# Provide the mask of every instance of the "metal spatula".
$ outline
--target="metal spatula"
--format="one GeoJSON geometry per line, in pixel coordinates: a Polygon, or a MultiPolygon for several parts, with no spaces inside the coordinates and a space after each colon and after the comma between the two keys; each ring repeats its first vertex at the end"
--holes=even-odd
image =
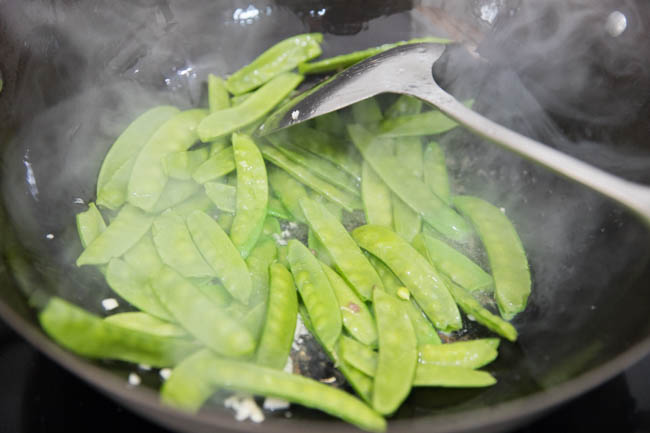
{"type": "Polygon", "coordinates": [[[447,46],[439,44],[422,43],[401,46],[391,49],[350,67],[314,88],[298,96],[272,114],[260,128],[259,134],[263,135],[345,107],[381,93],[396,93],[414,96],[434,106],[451,118],[475,133],[548,168],[555,172],[582,184],[615,200],[641,216],[650,225],[650,187],[627,181],[599,169],[504,127],[484,117],[468,108],[442,89],[434,80],[432,72],[433,65],[442,55],[447,46]]]}

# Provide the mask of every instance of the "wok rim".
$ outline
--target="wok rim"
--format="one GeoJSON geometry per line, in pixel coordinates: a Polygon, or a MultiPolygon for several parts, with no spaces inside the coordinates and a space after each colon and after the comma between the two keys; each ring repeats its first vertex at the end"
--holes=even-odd
{"type": "MultiPolygon", "coordinates": [[[[127,382],[119,378],[114,374],[62,348],[44,334],[41,329],[18,314],[4,301],[0,301],[0,317],[16,332],[42,354],[113,400],[155,423],[169,427],[199,423],[202,427],[218,427],[240,432],[251,431],[280,433],[289,430],[303,431],[307,428],[327,431],[332,428],[332,421],[276,418],[268,418],[261,424],[236,421],[232,413],[214,411],[192,414],[161,404],[156,391],[148,388],[127,386],[127,382]],[[168,419],[176,421],[173,425],[168,419]]],[[[596,387],[617,375],[639,361],[650,352],[650,334],[610,360],[565,382],[520,398],[490,406],[447,414],[441,414],[393,420],[388,419],[388,429],[393,431],[405,429],[415,432],[430,432],[433,425],[438,433],[453,432],[511,424],[544,412],[596,387]]],[[[338,431],[359,431],[355,426],[339,420],[336,427],[338,431]]]]}

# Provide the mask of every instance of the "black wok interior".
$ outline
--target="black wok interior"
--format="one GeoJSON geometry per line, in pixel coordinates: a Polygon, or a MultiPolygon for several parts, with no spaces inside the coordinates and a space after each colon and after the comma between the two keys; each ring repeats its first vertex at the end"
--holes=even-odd
{"type": "MultiPolygon", "coordinates": [[[[590,32],[586,40],[565,36],[569,50],[560,50],[561,41],[546,34],[561,31],[566,15],[531,2],[505,1],[492,24],[480,19],[476,1],[460,6],[448,1],[379,1],[375,2],[305,1],[182,1],[160,0],[110,1],[14,1],[0,4],[0,70],[5,83],[0,98],[0,218],[1,224],[0,315],[31,342],[93,384],[148,417],[183,431],[214,431],[214,426],[236,430],[275,431],[302,430],[353,429],[317,412],[292,406],[292,418],[271,414],[262,426],[235,422],[231,413],[211,407],[194,418],[159,406],[153,391],[159,384],[156,374],[146,377],[142,388],[134,391],[122,386],[128,364],[82,361],[50,343],[36,326],[35,311],[53,293],[103,315],[100,301],[111,293],[97,270],[73,266],[80,249],[73,216],[94,200],[95,181],[101,160],[113,140],[137,114],[156,104],[171,103],[186,108],[204,103],[203,82],[209,72],[226,75],[249,61],[272,42],[303,31],[325,31],[324,55],[330,55],[427,34],[446,35],[450,30],[427,18],[436,13],[449,21],[461,20],[486,39],[477,44],[482,61],[459,51],[434,69],[441,82],[457,95],[476,98],[475,109],[492,119],[631,180],[650,184],[650,148],[646,137],[650,131],[650,70],[637,60],[650,57],[641,35],[648,36],[649,9],[640,2],[602,2],[576,24],[576,33],[590,32]],[[602,20],[615,8],[628,13],[628,29],[616,40],[602,32],[602,20]],[[581,86],[561,80],[576,69],[592,71],[597,85],[581,86]],[[549,43],[536,48],[545,34],[549,43]],[[632,60],[628,55],[634,45],[638,48],[632,60]],[[589,55],[594,49],[609,55],[589,55]]],[[[502,342],[499,359],[486,369],[498,378],[497,386],[478,390],[416,389],[396,414],[394,426],[415,431],[451,431],[503,429],[591,387],[626,367],[650,348],[650,247],[650,230],[635,215],[597,195],[458,129],[437,138],[446,150],[454,191],[482,196],[503,207],[518,229],[530,261],[534,284],[528,308],[513,321],[521,336],[516,344],[502,342]]],[[[468,320],[469,333],[483,335],[478,326],[468,320]]],[[[588,8],[586,1],[563,3],[588,8]]]]}

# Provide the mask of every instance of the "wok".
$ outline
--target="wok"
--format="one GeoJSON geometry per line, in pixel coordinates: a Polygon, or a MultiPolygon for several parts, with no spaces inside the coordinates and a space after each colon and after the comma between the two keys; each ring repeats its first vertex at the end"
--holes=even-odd
{"type": "MultiPolygon", "coordinates": [[[[122,363],[92,362],[72,355],[50,341],[36,324],[35,313],[53,293],[103,315],[100,301],[111,293],[97,272],[72,265],[80,251],[73,216],[94,198],[94,183],[101,159],[114,139],[136,114],[162,101],[187,108],[202,103],[202,82],[209,72],[224,75],[240,67],[274,41],[299,32],[324,31],[326,56],[424,34],[451,35],[488,61],[460,54],[436,66],[442,85],[459,97],[474,96],[475,109],[496,121],[628,179],[648,184],[650,180],[650,151],[646,141],[650,104],[647,36],[648,8],[642,3],[543,2],[478,1],[468,2],[423,1],[349,2],[330,1],[226,2],[148,0],[92,1],[8,1],[0,4],[0,65],[5,85],[0,97],[1,206],[0,316],[37,348],[108,395],[150,419],[180,431],[328,431],[350,431],[354,428],[314,411],[292,406],[292,419],[272,413],[262,425],[239,422],[215,404],[194,417],[160,405],[155,390],[160,383],[155,373],[144,377],[141,387],[127,387],[125,378],[134,367],[122,363]],[[608,18],[617,7],[626,18],[627,27],[619,36],[608,18]]],[[[499,431],[518,425],[614,376],[650,351],[650,289],[650,231],[641,221],[610,201],[477,138],[461,129],[441,137],[457,192],[477,194],[503,207],[517,226],[531,263],[534,285],[528,308],[513,321],[521,336],[516,344],[502,343],[498,360],[488,368],[499,380],[495,387],[478,390],[416,389],[388,424],[393,431],[499,431]]],[[[331,374],[331,369],[317,353],[302,368],[316,378],[331,374]]],[[[479,336],[481,330],[469,323],[470,332],[479,336]]]]}

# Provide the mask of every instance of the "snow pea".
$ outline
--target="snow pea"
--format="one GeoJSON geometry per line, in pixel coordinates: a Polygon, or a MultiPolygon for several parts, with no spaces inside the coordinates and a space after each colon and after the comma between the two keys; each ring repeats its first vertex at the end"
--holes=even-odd
{"type": "Polygon", "coordinates": [[[269,214],[266,216],[263,227],[262,235],[267,236],[280,235],[282,231],[281,225],[277,219],[269,214]]]}
{"type": "Polygon", "coordinates": [[[105,322],[148,333],[164,337],[181,337],[188,338],[190,337],[184,329],[177,325],[161,319],[144,312],[127,312],[115,314],[108,316],[104,319],[105,322]]]}
{"type": "MultiPolygon", "coordinates": [[[[420,215],[412,209],[403,201],[397,195],[393,194],[393,218],[395,230],[397,233],[409,242],[420,232],[422,223],[420,215]]],[[[418,137],[407,137],[396,140],[395,145],[395,153],[397,161],[411,174],[418,179],[422,179],[422,145],[418,137]]]]}
{"type": "Polygon", "coordinates": [[[487,372],[475,370],[468,368],[449,366],[443,366],[428,364],[419,364],[413,381],[413,387],[426,386],[462,388],[465,387],[483,387],[490,386],[496,383],[496,379],[487,372]]]}
{"type": "Polygon", "coordinates": [[[230,233],[231,241],[238,249],[243,257],[246,258],[256,243],[262,231],[263,226],[267,211],[268,195],[268,186],[266,168],[262,155],[252,138],[246,135],[234,133],[232,137],[233,148],[237,171],[237,189],[236,210],[230,233]]]}
{"type": "Polygon", "coordinates": [[[187,180],[191,179],[194,171],[203,163],[208,159],[210,150],[206,146],[193,150],[171,153],[167,155],[162,159],[163,165],[163,170],[166,175],[174,179],[187,180]]]}
{"type": "Polygon", "coordinates": [[[97,204],[110,209],[118,209],[126,200],[127,185],[138,153],[156,131],[167,121],[179,112],[177,108],[170,106],[160,106],[148,110],[133,121],[116,140],[108,151],[100,169],[97,182],[97,204]]]}
{"type": "Polygon", "coordinates": [[[250,273],[253,286],[250,299],[250,306],[254,306],[266,301],[268,296],[269,280],[269,266],[277,259],[277,248],[273,239],[266,236],[262,236],[253,250],[246,260],[246,263],[250,273]]]}
{"type": "Polygon", "coordinates": [[[343,325],[350,335],[365,345],[372,346],[376,345],[377,341],[377,333],[375,321],[368,308],[365,304],[346,283],[343,278],[327,265],[320,263],[337,298],[343,322],[343,325]]]}
{"type": "Polygon", "coordinates": [[[330,183],[314,175],[308,170],[292,161],[283,154],[276,148],[270,145],[261,145],[260,148],[264,158],[281,168],[307,186],[313,189],[339,205],[343,206],[347,211],[352,212],[356,209],[360,209],[362,206],[358,197],[337,188],[330,183]]]}
{"type": "Polygon", "coordinates": [[[339,352],[343,360],[370,377],[374,377],[376,372],[378,355],[372,348],[352,338],[343,335],[339,341],[339,352]]]}
{"type": "Polygon", "coordinates": [[[321,194],[315,191],[311,190],[309,193],[309,198],[314,201],[324,206],[337,220],[342,221],[343,215],[343,209],[340,205],[336,203],[331,201],[321,194]]]}
{"type": "Polygon", "coordinates": [[[178,366],[163,386],[161,395],[163,403],[195,413],[211,393],[220,388],[279,398],[308,407],[320,410],[349,422],[363,429],[374,432],[384,432],[386,427],[385,420],[362,402],[348,393],[305,377],[258,365],[223,359],[207,351],[200,351],[178,366]]]}
{"type": "Polygon", "coordinates": [[[206,182],[220,178],[236,170],[233,148],[229,146],[219,152],[212,155],[193,172],[192,177],[197,183],[203,184],[206,182]]]}
{"type": "Polygon", "coordinates": [[[226,82],[227,89],[234,95],[240,95],[256,88],[268,82],[280,74],[294,69],[299,64],[320,55],[321,51],[320,44],[323,39],[322,33],[310,33],[293,36],[277,43],[265,51],[257,58],[231,75],[226,82]]]}
{"type": "Polygon", "coordinates": [[[230,107],[231,103],[225,81],[221,78],[209,73],[207,82],[208,90],[208,105],[210,113],[230,107]]]}
{"type": "Polygon", "coordinates": [[[107,228],[104,219],[94,203],[90,202],[87,210],[79,213],[76,216],[76,221],[79,237],[83,248],[85,248],[107,228]]]}
{"type": "Polygon", "coordinates": [[[282,264],[276,263],[269,266],[270,276],[269,299],[266,314],[266,319],[256,354],[256,362],[261,365],[277,369],[281,369],[285,366],[291,350],[297,318],[298,304],[295,286],[290,272],[282,264]]]}
{"type": "Polygon", "coordinates": [[[146,143],[136,158],[127,188],[127,199],[129,203],[146,211],[152,210],[163,191],[168,178],[164,173],[162,161],[165,156],[171,153],[185,151],[197,141],[196,127],[207,114],[206,110],[198,109],[193,109],[178,113],[161,125],[146,143]]]}
{"type": "Polygon", "coordinates": [[[171,315],[155,296],[148,280],[137,274],[135,270],[121,259],[114,258],[110,261],[106,273],[106,280],[111,289],[130,304],[145,312],[167,321],[174,320],[171,315]]]}
{"type": "Polygon", "coordinates": [[[92,264],[96,265],[101,264],[108,263],[112,258],[120,256],[134,245],[149,229],[153,221],[153,217],[146,214],[136,207],[129,205],[125,205],[102,233],[97,236],[84,250],[76,261],[77,266],[92,264]]]}
{"type": "Polygon", "coordinates": [[[415,333],[410,320],[403,307],[403,302],[381,290],[373,290],[373,307],[375,312],[379,341],[379,348],[376,373],[373,384],[372,407],[382,414],[392,414],[409,394],[417,363],[417,343],[415,333]]]}
{"type": "Polygon", "coordinates": [[[309,229],[308,232],[307,244],[309,248],[319,260],[328,266],[336,266],[332,258],[322,243],[315,234],[315,232],[311,229],[309,229]]]}
{"type": "Polygon", "coordinates": [[[155,205],[149,212],[155,214],[160,213],[183,202],[200,190],[200,185],[191,180],[183,180],[169,179],[166,184],[163,191],[155,205]]]}
{"type": "Polygon", "coordinates": [[[310,227],[322,243],[334,262],[335,266],[350,285],[363,300],[371,299],[373,287],[383,289],[383,285],[379,277],[341,222],[335,217],[322,205],[312,200],[303,198],[299,202],[310,227]]]}
{"type": "Polygon", "coordinates": [[[229,293],[223,285],[211,279],[210,280],[199,282],[194,283],[201,292],[207,297],[215,304],[219,307],[223,308],[227,307],[232,304],[233,299],[229,293]]]}
{"type": "Polygon", "coordinates": [[[206,212],[210,211],[214,208],[214,204],[205,193],[203,190],[199,192],[183,202],[171,208],[172,212],[181,217],[185,217],[195,210],[200,210],[206,212]]]}
{"type": "Polygon", "coordinates": [[[271,187],[278,196],[283,204],[295,219],[300,222],[306,222],[305,218],[299,203],[300,198],[309,196],[303,185],[288,174],[284,170],[271,166],[268,171],[268,179],[271,187]]]}
{"type": "Polygon", "coordinates": [[[179,324],[198,340],[217,353],[234,357],[250,355],[255,350],[255,342],[250,332],[239,323],[231,318],[223,309],[218,307],[205,296],[196,286],[169,267],[164,267],[152,282],[152,286],[160,301],[174,317],[179,324]]]}
{"type": "Polygon", "coordinates": [[[303,81],[303,76],[292,73],[282,73],[265,84],[239,105],[214,112],[203,119],[197,127],[197,131],[201,141],[208,142],[235,132],[261,119],[279,103],[294,89],[303,81]]]}
{"type": "Polygon", "coordinates": [[[362,124],[374,125],[382,121],[383,117],[380,106],[375,98],[369,98],[358,102],[350,106],[351,111],[354,122],[362,124]]]}
{"type": "Polygon", "coordinates": [[[220,211],[227,212],[233,214],[236,212],[237,188],[223,183],[213,182],[206,182],[204,186],[206,194],[214,204],[220,211]]]}
{"type": "Polygon", "coordinates": [[[232,226],[232,224],[234,217],[232,214],[226,213],[220,213],[217,218],[217,222],[224,231],[229,234],[232,226]]]}
{"type": "Polygon", "coordinates": [[[187,217],[187,226],[194,242],[204,259],[214,271],[222,284],[233,297],[242,303],[247,304],[252,290],[252,282],[246,264],[233,243],[213,218],[201,211],[195,211],[187,217]]]}
{"type": "Polygon", "coordinates": [[[163,262],[167,265],[175,269],[186,277],[212,277],[217,276],[215,272],[205,261],[196,246],[186,225],[185,219],[169,211],[155,218],[152,228],[153,239],[157,250],[163,262]]]}
{"type": "Polygon", "coordinates": [[[502,317],[508,320],[512,319],[517,313],[525,309],[531,289],[531,277],[525,252],[523,246],[514,226],[500,209],[488,202],[477,197],[465,196],[456,196],[453,200],[454,204],[464,216],[470,219],[477,231],[487,252],[494,281],[495,291],[495,297],[502,317]]]}
{"type": "Polygon", "coordinates": [[[268,202],[268,206],[267,211],[268,215],[273,217],[278,218],[285,220],[292,220],[293,217],[280,200],[276,197],[270,196],[268,202]]]}
{"type": "Polygon", "coordinates": [[[445,332],[460,329],[462,325],[460,314],[457,307],[444,282],[432,266],[410,245],[398,235],[389,229],[379,226],[366,225],[356,228],[352,233],[352,237],[363,248],[383,261],[399,278],[403,282],[413,295],[418,304],[432,321],[436,328],[445,332]]]}
{"type": "Polygon", "coordinates": [[[112,359],[145,364],[157,367],[171,367],[198,349],[197,344],[184,338],[161,336],[154,333],[131,329],[120,324],[112,323],[90,313],[58,297],[52,297],[38,316],[39,321],[46,333],[60,345],[76,354],[91,358],[112,359]]]}
{"type": "Polygon", "coordinates": [[[497,349],[499,344],[499,339],[494,338],[465,341],[460,341],[446,344],[434,345],[424,345],[419,347],[419,364],[430,364],[442,366],[453,366],[474,369],[479,368],[492,362],[498,355],[497,349]]]}
{"type": "Polygon", "coordinates": [[[451,239],[461,242],[467,241],[471,234],[471,228],[460,215],[444,203],[428,189],[422,180],[405,171],[395,157],[391,156],[393,141],[382,137],[376,137],[360,125],[348,125],[348,130],[355,144],[365,158],[379,176],[393,192],[397,195],[414,210],[418,212],[423,219],[441,233],[451,239]]]}
{"type": "Polygon", "coordinates": [[[124,254],[123,259],[142,279],[149,279],[157,273],[163,265],[162,261],[157,251],[150,234],[146,234],[131,248],[124,254]]]}
{"type": "MultiPolygon", "coordinates": [[[[379,128],[379,132],[386,137],[396,137],[423,136],[439,134],[453,129],[457,126],[456,122],[437,110],[431,110],[415,114],[401,116],[393,118],[388,118],[382,121],[379,128]]],[[[469,109],[473,104],[473,100],[464,103],[469,109]]]]}
{"type": "Polygon", "coordinates": [[[393,213],[391,201],[391,194],[390,190],[365,160],[362,165],[362,173],[361,190],[366,222],[369,224],[374,224],[389,227],[393,227],[393,213]]]}
{"type": "Polygon", "coordinates": [[[305,63],[298,64],[299,73],[303,74],[317,74],[344,69],[365,59],[397,46],[408,44],[425,42],[442,43],[447,43],[452,42],[448,39],[433,37],[425,37],[423,38],[416,38],[406,41],[402,41],[395,43],[391,43],[354,52],[340,55],[315,62],[305,63]]]}
{"type": "Polygon", "coordinates": [[[342,320],[336,296],[319,262],[303,244],[293,238],[288,244],[289,248],[288,258],[295,283],[306,307],[314,327],[316,337],[326,349],[332,351],[341,333],[342,325],[342,320]]]}
{"type": "Polygon", "coordinates": [[[425,147],[423,158],[424,174],[424,179],[425,183],[435,195],[439,197],[446,205],[451,205],[451,194],[444,153],[442,149],[438,143],[434,141],[430,141],[425,147]]]}

